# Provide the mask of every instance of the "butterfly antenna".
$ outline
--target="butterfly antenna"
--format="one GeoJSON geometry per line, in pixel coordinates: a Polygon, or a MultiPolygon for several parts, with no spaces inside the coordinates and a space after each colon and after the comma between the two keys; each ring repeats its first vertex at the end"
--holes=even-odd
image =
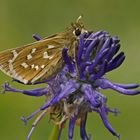
{"type": "Polygon", "coordinates": [[[77,18],[76,23],[80,23],[80,22],[83,17],[83,15],[81,15],[77,18]]]}

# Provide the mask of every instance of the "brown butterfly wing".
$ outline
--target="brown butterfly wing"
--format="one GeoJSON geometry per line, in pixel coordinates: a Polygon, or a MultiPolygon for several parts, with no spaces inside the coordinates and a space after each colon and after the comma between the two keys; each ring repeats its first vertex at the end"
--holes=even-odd
{"type": "Polygon", "coordinates": [[[4,51],[0,53],[0,70],[2,71],[9,76],[11,76],[9,68],[9,62],[12,58],[13,60],[14,55],[16,58],[17,53],[18,53],[26,47],[24,46],[22,47],[21,47],[13,49],[9,49],[4,51]],[[15,49],[16,51],[17,52],[14,51],[15,49]]]}
{"type": "Polygon", "coordinates": [[[0,54],[0,69],[8,75],[17,80],[18,80],[23,83],[26,84],[28,83],[31,84],[40,80],[42,80],[51,76],[59,69],[62,68],[62,57],[61,52],[63,47],[65,46],[64,41],[63,39],[57,38],[48,38],[50,39],[45,39],[28,45],[24,46],[23,47],[5,51],[0,54]]]}

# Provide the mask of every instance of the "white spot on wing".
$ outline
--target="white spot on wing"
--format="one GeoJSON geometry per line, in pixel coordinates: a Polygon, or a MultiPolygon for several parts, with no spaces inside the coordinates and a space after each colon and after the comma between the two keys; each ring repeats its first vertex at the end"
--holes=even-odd
{"type": "Polygon", "coordinates": [[[27,60],[30,60],[32,57],[32,55],[30,54],[27,55],[27,60]]]}
{"type": "Polygon", "coordinates": [[[53,55],[49,57],[49,60],[51,60],[54,56],[53,55]]]}
{"type": "Polygon", "coordinates": [[[12,58],[16,58],[18,54],[16,51],[17,50],[13,50],[10,52],[12,52],[14,57],[12,58]]]}
{"type": "Polygon", "coordinates": [[[35,66],[33,63],[31,66],[32,70],[35,66]]]}
{"type": "Polygon", "coordinates": [[[11,51],[13,54],[13,58],[8,61],[9,63],[9,68],[11,64],[12,66],[12,64],[18,55],[19,54],[15,51],[17,50],[13,50],[11,51]]]}
{"type": "Polygon", "coordinates": [[[52,45],[48,45],[48,47],[49,49],[54,48],[56,47],[52,45]]]}
{"type": "MultiPolygon", "coordinates": [[[[27,82],[29,81],[25,79],[24,80],[22,76],[18,75],[18,74],[14,69],[12,64],[14,60],[16,57],[12,58],[14,59],[8,61],[9,63],[9,69],[11,70],[4,73],[9,74],[7,75],[11,76],[15,79],[19,80],[19,81],[24,83],[25,84],[29,83],[27,82]]],[[[24,63],[22,63],[21,66],[24,66],[22,67],[27,68],[28,66],[28,64],[24,63]]],[[[15,54],[14,56],[16,56],[15,54]]]]}
{"type": "Polygon", "coordinates": [[[37,48],[33,48],[31,52],[31,53],[35,53],[36,49],[37,48]]]}
{"type": "Polygon", "coordinates": [[[41,65],[42,70],[45,66],[46,65],[41,65]]]}
{"type": "Polygon", "coordinates": [[[28,68],[28,64],[24,62],[20,65],[23,66],[24,68],[28,68]]]}
{"type": "Polygon", "coordinates": [[[10,72],[12,75],[14,72],[12,63],[14,62],[18,55],[19,54],[15,51],[17,50],[13,50],[11,51],[13,54],[13,58],[9,60],[8,59],[10,72]]]}
{"type": "Polygon", "coordinates": [[[43,57],[43,58],[48,59],[50,58],[50,55],[49,57],[48,52],[44,52],[43,57]]]}
{"type": "Polygon", "coordinates": [[[37,70],[39,70],[39,66],[37,64],[34,68],[37,70]]]}
{"type": "Polygon", "coordinates": [[[39,70],[39,66],[34,64],[32,64],[31,67],[32,69],[39,70]]]}

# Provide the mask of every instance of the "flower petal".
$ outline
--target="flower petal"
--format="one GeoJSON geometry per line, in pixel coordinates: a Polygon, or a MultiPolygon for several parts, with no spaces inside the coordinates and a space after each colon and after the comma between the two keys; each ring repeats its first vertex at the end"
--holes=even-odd
{"type": "Polygon", "coordinates": [[[77,81],[74,80],[70,80],[63,85],[61,85],[61,91],[58,93],[50,100],[44,105],[40,108],[40,110],[44,110],[45,108],[49,108],[48,107],[57,103],[62,99],[68,97],[68,95],[73,93],[74,92],[79,88],[79,84],[75,82],[77,81]]]}
{"type": "Polygon", "coordinates": [[[89,80],[94,81],[97,79],[101,78],[104,74],[105,74],[108,62],[106,61],[105,60],[104,65],[103,63],[100,67],[100,69],[97,73],[90,76],[89,80]]]}
{"type": "Polygon", "coordinates": [[[112,44],[111,47],[108,52],[106,59],[109,61],[112,59],[115,54],[117,54],[117,52],[118,52],[120,48],[120,44],[112,44]]]}
{"type": "Polygon", "coordinates": [[[4,90],[3,93],[7,91],[10,92],[18,92],[26,95],[39,97],[40,96],[46,95],[48,92],[48,88],[46,87],[47,88],[42,88],[31,90],[22,90],[11,87],[8,83],[4,83],[3,86],[4,90]]]}
{"type": "Polygon", "coordinates": [[[99,78],[96,82],[97,86],[98,85],[103,89],[108,89],[109,88],[119,92],[120,93],[127,95],[135,95],[140,94],[140,90],[130,90],[126,89],[114,84],[115,83],[111,82],[108,80],[104,78],[100,79],[99,78]]]}
{"type": "Polygon", "coordinates": [[[82,116],[80,126],[80,133],[82,140],[90,140],[88,136],[87,135],[86,130],[85,126],[86,127],[87,113],[86,112],[85,116],[82,116]],[[83,118],[85,119],[82,119],[83,118]]]}
{"type": "Polygon", "coordinates": [[[99,113],[102,120],[105,126],[112,134],[113,135],[118,137],[119,138],[120,138],[120,134],[116,133],[115,131],[109,122],[106,116],[106,112],[104,107],[102,106],[100,109],[100,113],[99,113]]]}
{"type": "Polygon", "coordinates": [[[68,68],[72,74],[74,71],[74,66],[71,59],[68,54],[67,51],[69,50],[66,48],[65,47],[62,51],[62,53],[63,59],[68,67],[68,68]]]}
{"type": "Polygon", "coordinates": [[[92,73],[94,68],[102,61],[102,59],[107,53],[109,49],[108,48],[102,51],[102,52],[97,54],[93,62],[93,64],[88,67],[88,71],[91,73],[92,73]]]}
{"type": "Polygon", "coordinates": [[[83,93],[84,91],[85,97],[90,104],[94,107],[98,107],[100,104],[100,102],[97,102],[99,101],[95,99],[97,98],[95,94],[95,90],[92,89],[91,85],[87,84],[83,84],[81,89],[82,91],[83,93]]]}
{"type": "Polygon", "coordinates": [[[95,38],[95,40],[94,38],[86,49],[86,52],[84,58],[85,61],[89,61],[90,59],[90,54],[94,53],[93,52],[93,50],[97,42],[99,41],[98,38],[95,38]]]}
{"type": "Polygon", "coordinates": [[[72,140],[74,132],[74,128],[76,120],[76,116],[73,116],[70,120],[69,125],[69,129],[68,134],[69,132],[68,137],[69,135],[69,140],[72,140]]]}
{"type": "Polygon", "coordinates": [[[38,41],[43,39],[39,36],[40,35],[34,34],[32,35],[34,39],[38,41]]]}
{"type": "Polygon", "coordinates": [[[139,87],[139,84],[124,84],[114,83],[115,85],[125,89],[131,89],[139,87]]]}
{"type": "Polygon", "coordinates": [[[77,62],[76,60],[77,64],[78,65],[79,65],[82,59],[83,52],[84,50],[84,38],[85,34],[84,34],[80,35],[80,37],[79,46],[77,56],[77,62]]]}
{"type": "Polygon", "coordinates": [[[107,70],[107,72],[117,68],[118,67],[122,64],[125,58],[125,56],[123,52],[122,52],[116,56],[109,64],[107,70]]]}
{"type": "Polygon", "coordinates": [[[107,38],[102,46],[102,48],[101,48],[99,53],[103,51],[107,48],[110,48],[111,44],[111,38],[107,38]]]}

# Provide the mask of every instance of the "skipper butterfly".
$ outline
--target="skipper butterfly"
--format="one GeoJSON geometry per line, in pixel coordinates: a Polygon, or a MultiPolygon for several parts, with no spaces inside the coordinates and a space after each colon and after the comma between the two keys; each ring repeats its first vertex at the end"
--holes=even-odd
{"type": "Polygon", "coordinates": [[[55,75],[59,70],[61,70],[64,65],[64,62],[62,56],[62,52],[63,48],[68,48],[69,52],[68,53],[71,58],[75,59],[75,51],[79,44],[79,38],[80,34],[87,32],[84,27],[83,23],[81,21],[81,15],[76,21],[76,22],[71,24],[71,26],[64,31],[46,38],[44,38],[40,40],[33,43],[29,44],[16,48],[6,50],[0,53],[0,70],[14,79],[24,84],[33,84],[44,80],[55,75]]]}

